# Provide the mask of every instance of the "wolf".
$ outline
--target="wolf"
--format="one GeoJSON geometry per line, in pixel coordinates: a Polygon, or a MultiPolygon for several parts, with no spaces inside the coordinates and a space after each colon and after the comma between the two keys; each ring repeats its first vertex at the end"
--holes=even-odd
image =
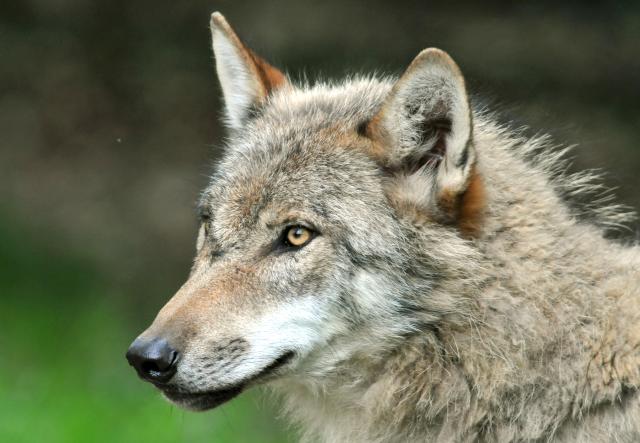
{"type": "Polygon", "coordinates": [[[195,259],[187,281],[160,311],[151,326],[133,342],[126,356],[142,378],[156,385],[171,402],[192,410],[210,410],[254,386],[271,386],[305,441],[344,442],[639,442],[640,434],[640,247],[609,239],[607,228],[625,223],[629,216],[615,205],[602,204],[591,173],[567,174],[562,151],[552,150],[547,137],[530,138],[503,125],[488,111],[471,107],[461,70],[447,53],[437,49],[422,50],[399,78],[362,76],[338,82],[298,83],[247,48],[220,13],[212,14],[211,25],[215,63],[225,103],[225,121],[229,131],[226,152],[201,197],[195,259]],[[587,201],[586,208],[567,203],[575,197],[587,201]]]}

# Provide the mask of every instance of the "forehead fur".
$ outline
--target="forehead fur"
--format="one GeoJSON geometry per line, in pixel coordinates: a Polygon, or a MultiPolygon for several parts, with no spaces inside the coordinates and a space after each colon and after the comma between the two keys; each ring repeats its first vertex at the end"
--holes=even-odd
{"type": "Polygon", "coordinates": [[[302,116],[310,120],[311,124],[333,124],[356,125],[363,120],[371,118],[379,108],[389,92],[395,80],[390,78],[358,77],[346,79],[339,83],[327,83],[321,82],[312,86],[306,85],[278,91],[271,97],[263,115],[270,123],[283,122],[302,116]]]}
{"type": "Polygon", "coordinates": [[[202,206],[215,213],[216,218],[225,217],[223,225],[238,227],[252,223],[270,202],[278,201],[278,208],[271,208],[275,213],[296,209],[303,209],[320,214],[328,212],[325,206],[331,203],[331,186],[340,186],[340,201],[349,200],[350,196],[359,201],[367,201],[367,194],[381,196],[375,178],[380,172],[364,153],[371,141],[358,134],[358,126],[372,117],[380,107],[391,86],[391,81],[368,78],[345,81],[335,85],[323,83],[311,87],[285,88],[275,93],[264,107],[242,130],[232,134],[227,143],[226,152],[202,198],[202,206]]]}

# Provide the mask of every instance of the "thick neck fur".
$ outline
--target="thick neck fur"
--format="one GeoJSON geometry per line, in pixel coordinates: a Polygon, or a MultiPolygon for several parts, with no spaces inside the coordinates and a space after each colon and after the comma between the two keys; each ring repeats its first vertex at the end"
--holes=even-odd
{"type": "MultiPolygon", "coordinates": [[[[430,291],[418,300],[450,300],[450,306],[441,306],[441,314],[435,322],[428,314],[413,312],[414,330],[391,334],[387,331],[394,326],[374,324],[357,332],[360,349],[347,351],[336,342],[340,355],[329,367],[310,369],[307,376],[278,381],[277,390],[285,395],[290,415],[304,426],[309,440],[362,442],[459,441],[604,441],[637,441],[640,424],[640,402],[635,389],[640,385],[640,311],[636,302],[640,294],[640,248],[619,245],[604,239],[602,229],[579,221],[558,196],[558,184],[544,165],[524,159],[538,142],[513,138],[490,122],[477,117],[473,138],[478,153],[477,168],[486,190],[486,210],[481,231],[472,241],[445,234],[434,240],[421,231],[420,221],[406,222],[414,238],[423,241],[422,248],[444,254],[449,267],[430,291]]],[[[434,312],[434,306],[426,306],[424,312],[434,312]]]]}

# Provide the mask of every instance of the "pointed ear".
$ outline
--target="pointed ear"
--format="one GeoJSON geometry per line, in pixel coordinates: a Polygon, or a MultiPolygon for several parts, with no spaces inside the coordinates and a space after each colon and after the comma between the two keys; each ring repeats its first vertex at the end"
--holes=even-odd
{"type": "Polygon", "coordinates": [[[283,86],[288,83],[286,76],[279,70],[262,59],[245,46],[223,16],[219,12],[214,12],[211,17],[212,44],[216,63],[217,74],[221,85],[226,108],[226,121],[229,127],[237,130],[243,126],[253,109],[263,103],[272,91],[283,86]]]}
{"type": "Polygon", "coordinates": [[[475,169],[476,155],[472,140],[472,119],[463,76],[454,61],[443,51],[431,48],[423,51],[418,55],[392,89],[378,113],[367,125],[366,134],[377,142],[380,147],[378,155],[389,170],[396,176],[394,196],[405,204],[426,209],[430,214],[448,223],[456,223],[468,233],[477,225],[482,209],[483,192],[480,178],[475,169]]]}

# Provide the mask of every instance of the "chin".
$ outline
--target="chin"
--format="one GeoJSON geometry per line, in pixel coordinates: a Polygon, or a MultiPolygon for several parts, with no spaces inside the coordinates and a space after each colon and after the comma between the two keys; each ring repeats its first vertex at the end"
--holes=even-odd
{"type": "Polygon", "coordinates": [[[162,392],[166,399],[178,406],[193,411],[204,411],[212,409],[223,404],[239,395],[244,390],[244,385],[239,385],[233,387],[214,391],[204,392],[188,392],[169,389],[163,389],[162,392]]]}

